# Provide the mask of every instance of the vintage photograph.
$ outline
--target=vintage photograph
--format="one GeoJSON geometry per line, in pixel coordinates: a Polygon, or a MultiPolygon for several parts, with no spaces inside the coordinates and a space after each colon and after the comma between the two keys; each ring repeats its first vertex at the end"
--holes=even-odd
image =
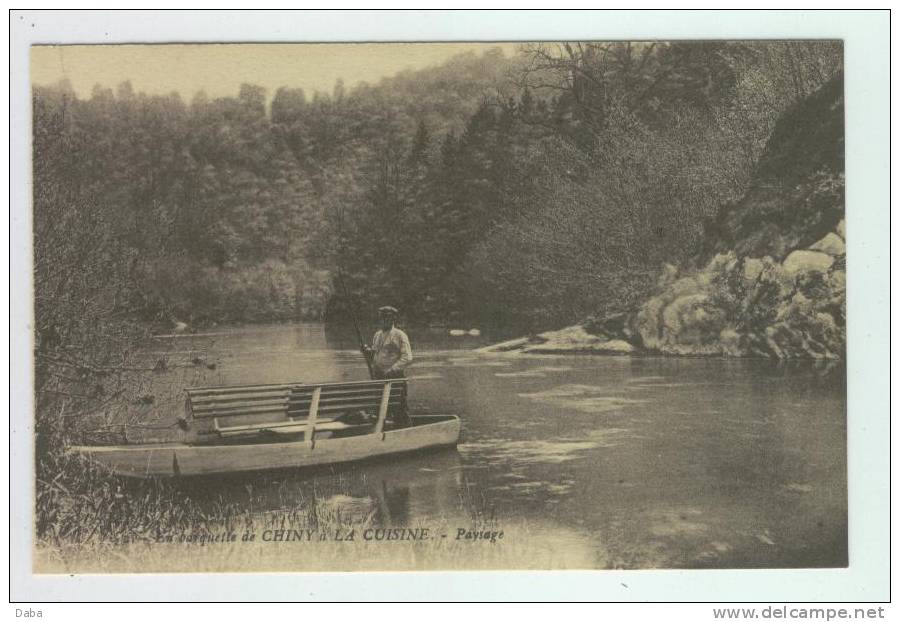
{"type": "Polygon", "coordinates": [[[35,574],[282,571],[842,568],[848,566],[844,54],[841,40],[728,40],[416,43],[34,45],[30,48],[34,323],[34,570],[35,574]]]}

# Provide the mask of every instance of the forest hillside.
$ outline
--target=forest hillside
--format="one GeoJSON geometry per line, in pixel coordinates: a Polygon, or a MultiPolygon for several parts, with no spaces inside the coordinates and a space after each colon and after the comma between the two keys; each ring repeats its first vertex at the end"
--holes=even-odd
{"type": "Polygon", "coordinates": [[[651,294],[627,312],[592,318],[585,323],[488,348],[494,351],[558,352],[589,351],[624,353],[647,351],[685,355],[711,355],[830,359],[843,358],[846,345],[844,182],[843,76],[839,74],[814,93],[787,109],[780,117],[755,168],[745,195],[738,200],[722,206],[705,228],[700,252],[693,262],[665,265],[651,294]]]}
{"type": "Polygon", "coordinates": [[[289,84],[271,94],[247,83],[232,97],[210,99],[202,93],[159,96],[135,92],[130,84],[96,86],[90,98],[78,98],[66,84],[33,88],[35,278],[38,349],[90,331],[90,322],[138,322],[164,330],[181,322],[193,327],[217,323],[346,318],[341,279],[361,309],[389,303],[402,309],[405,323],[497,327],[531,333],[632,311],[657,292],[663,266],[686,271],[727,252],[782,261],[787,251],[812,244],[837,225],[842,179],[835,134],[843,131],[833,94],[842,64],[842,47],[836,42],[525,43],[511,59],[498,51],[458,56],[445,64],[346,89],[338,79],[331,93],[307,93],[289,84]]]}

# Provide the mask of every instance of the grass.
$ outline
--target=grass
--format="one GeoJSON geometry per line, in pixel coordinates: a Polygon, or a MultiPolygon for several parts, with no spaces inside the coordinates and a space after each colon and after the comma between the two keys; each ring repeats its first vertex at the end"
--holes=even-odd
{"type": "Polygon", "coordinates": [[[543,531],[523,522],[500,521],[479,507],[480,501],[460,497],[457,504],[430,519],[409,519],[389,507],[397,503],[378,493],[381,483],[367,480],[366,470],[314,476],[301,490],[285,488],[285,480],[269,480],[268,484],[254,487],[252,477],[233,481],[232,494],[205,481],[122,480],[81,458],[67,458],[61,478],[38,486],[39,535],[34,554],[34,571],[40,573],[201,572],[296,571],[546,569],[598,567],[585,542],[572,534],[543,531]],[[373,530],[380,529],[428,529],[428,539],[375,541],[373,530]],[[456,539],[458,529],[503,533],[502,539],[456,539]],[[295,537],[275,542],[277,529],[295,537]],[[360,484],[369,494],[359,494],[360,484]]]}
{"type": "Polygon", "coordinates": [[[81,433],[98,428],[114,442],[123,442],[115,435],[127,428],[130,443],[164,439],[178,429],[165,413],[180,412],[180,387],[205,383],[206,367],[192,364],[192,358],[205,359],[205,353],[189,351],[156,353],[128,364],[138,370],[116,375],[77,377],[70,385],[52,385],[82,395],[97,383],[105,384],[101,396],[117,396],[105,406],[101,398],[78,400],[41,397],[37,409],[34,572],[39,573],[204,572],[465,569],[534,569],[598,567],[590,546],[572,534],[562,534],[557,527],[498,520],[482,493],[465,485],[456,451],[407,458],[336,471],[326,469],[236,477],[176,480],[134,480],[118,477],[84,457],[63,452],[68,442],[102,442],[81,433]],[[414,541],[366,541],[362,532],[378,528],[427,528],[435,537],[414,541]],[[270,529],[309,530],[316,535],[311,541],[269,542],[262,535],[270,529]],[[455,539],[459,529],[504,531],[504,538],[496,543],[455,539]],[[234,542],[207,541],[224,532],[237,534],[234,542]],[[168,362],[163,371],[149,371],[160,355],[168,362]],[[351,529],[356,533],[352,543],[345,538],[351,529]],[[246,532],[257,534],[253,540],[242,539],[246,532]],[[344,540],[335,540],[336,531],[344,535],[344,540]]]}

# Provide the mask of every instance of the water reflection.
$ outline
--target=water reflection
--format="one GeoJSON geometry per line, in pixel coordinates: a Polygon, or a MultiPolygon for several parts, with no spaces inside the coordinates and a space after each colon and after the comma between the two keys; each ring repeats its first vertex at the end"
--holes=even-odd
{"type": "Polygon", "coordinates": [[[436,452],[413,454],[404,457],[366,461],[362,463],[297,470],[286,470],[261,473],[186,479],[179,485],[197,500],[211,507],[225,500],[243,507],[252,507],[255,512],[288,512],[316,504],[339,515],[343,523],[372,523],[379,526],[404,526],[416,520],[425,521],[441,518],[467,516],[478,509],[463,504],[463,467],[459,453],[452,449],[443,449],[436,452]]]}
{"type": "MultiPolygon", "coordinates": [[[[428,523],[469,524],[476,520],[516,521],[526,526],[530,538],[579,550],[591,567],[747,567],[838,566],[846,564],[846,397],[844,365],[776,364],[766,361],[580,356],[477,355],[468,350],[489,338],[450,338],[446,333],[409,329],[416,359],[411,371],[410,408],[420,414],[457,413],[464,423],[460,449],[336,468],[223,478],[192,485],[189,493],[205,500],[224,498],[262,512],[291,509],[312,501],[346,521],[365,521],[378,526],[403,526],[428,523]]],[[[233,330],[185,338],[180,350],[203,348],[217,369],[203,372],[205,384],[359,380],[367,376],[352,332],[301,324],[233,330]]]]}

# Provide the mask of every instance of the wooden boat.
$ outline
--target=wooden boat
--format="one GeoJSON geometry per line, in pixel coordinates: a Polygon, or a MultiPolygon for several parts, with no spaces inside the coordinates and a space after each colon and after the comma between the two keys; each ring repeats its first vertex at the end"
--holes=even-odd
{"type": "Polygon", "coordinates": [[[456,446],[460,432],[460,420],[454,415],[411,416],[408,426],[400,427],[395,423],[396,416],[405,405],[406,379],[338,383],[253,385],[234,387],[212,387],[188,389],[183,422],[187,438],[182,442],[105,446],[72,446],[69,451],[88,456],[119,474],[136,477],[179,476],[240,472],[343,463],[437,447],[456,446]]]}

